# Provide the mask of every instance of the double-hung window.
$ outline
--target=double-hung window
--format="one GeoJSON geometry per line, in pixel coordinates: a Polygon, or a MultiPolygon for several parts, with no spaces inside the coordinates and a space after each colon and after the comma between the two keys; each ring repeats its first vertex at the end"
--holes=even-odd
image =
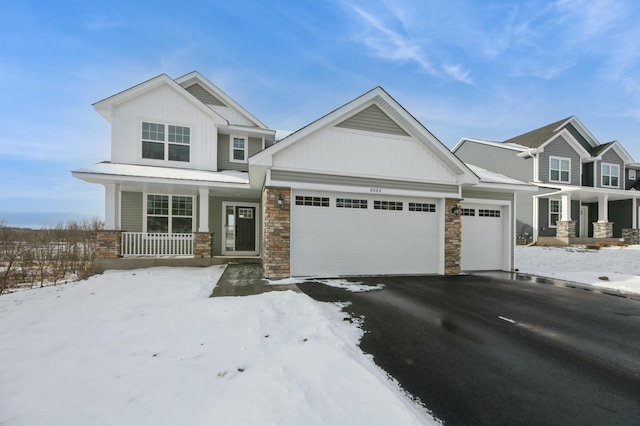
{"type": "Polygon", "coordinates": [[[619,165],[603,163],[601,166],[601,187],[619,188],[619,173],[620,169],[619,165]]]}
{"type": "Polygon", "coordinates": [[[555,200],[551,199],[549,202],[549,227],[556,227],[559,220],[560,222],[561,204],[561,200],[555,200]]]}
{"type": "Polygon", "coordinates": [[[571,160],[566,158],[556,157],[549,157],[549,180],[552,182],[570,183],[570,172],[571,160]]]}
{"type": "Polygon", "coordinates": [[[186,162],[190,162],[190,127],[171,125],[167,125],[160,123],[142,122],[142,158],[150,159],[186,162]]]}
{"type": "Polygon", "coordinates": [[[149,194],[147,197],[147,205],[146,218],[147,232],[152,233],[189,233],[193,232],[193,197],[189,196],[163,195],[155,195],[149,194]]]}
{"type": "Polygon", "coordinates": [[[247,138],[244,137],[232,136],[230,140],[230,162],[238,162],[247,163],[247,157],[248,143],[247,138]]]}

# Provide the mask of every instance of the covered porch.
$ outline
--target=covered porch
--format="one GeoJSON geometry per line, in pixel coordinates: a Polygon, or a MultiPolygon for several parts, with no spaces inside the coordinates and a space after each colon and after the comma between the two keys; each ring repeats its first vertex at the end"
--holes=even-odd
{"type": "Polygon", "coordinates": [[[540,243],[586,244],[599,242],[618,243],[622,242],[638,228],[638,200],[640,192],[611,189],[576,187],[559,187],[549,192],[534,195],[534,240],[540,243]]]}

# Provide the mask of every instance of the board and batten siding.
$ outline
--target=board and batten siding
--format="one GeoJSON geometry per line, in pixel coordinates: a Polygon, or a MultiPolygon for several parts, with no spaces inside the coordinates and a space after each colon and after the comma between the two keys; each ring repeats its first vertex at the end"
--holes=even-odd
{"type": "Polygon", "coordinates": [[[549,158],[552,157],[570,158],[570,181],[568,184],[580,186],[581,184],[581,163],[579,155],[562,136],[559,136],[544,147],[544,152],[539,154],[539,178],[541,182],[548,183],[550,182],[549,158]]]}
{"type": "Polygon", "coordinates": [[[112,122],[112,145],[111,158],[113,163],[132,164],[194,169],[215,171],[217,166],[217,130],[214,119],[183,96],[167,86],[162,86],[146,94],[114,107],[112,122]],[[142,151],[141,132],[142,122],[149,122],[190,127],[190,161],[186,162],[162,160],[142,159],[142,151]]]}
{"type": "Polygon", "coordinates": [[[337,127],[349,128],[356,130],[360,130],[404,136],[409,136],[409,134],[405,131],[379,108],[377,105],[372,105],[344,121],[338,124],[337,127]]]}
{"type": "Polygon", "coordinates": [[[305,169],[312,173],[317,172],[358,175],[364,175],[372,177],[385,177],[393,179],[410,179],[448,183],[457,183],[458,177],[427,147],[413,138],[381,133],[364,132],[350,129],[334,127],[320,132],[275,154],[273,160],[274,168],[286,168],[305,169]]]}
{"type": "MultiPolygon", "coordinates": [[[[230,135],[222,134],[218,134],[218,171],[227,170],[248,171],[248,162],[243,163],[233,162],[230,161],[230,135]]],[[[248,157],[250,157],[258,152],[262,150],[262,139],[253,137],[248,137],[248,157]]]]}
{"type": "Polygon", "coordinates": [[[121,192],[121,230],[128,232],[143,232],[143,209],[144,205],[143,200],[143,193],[139,192],[121,192]]]}
{"type": "Polygon", "coordinates": [[[614,164],[619,166],[619,174],[618,176],[619,180],[619,184],[618,188],[625,189],[622,185],[624,184],[625,180],[622,174],[625,170],[623,161],[613,149],[609,149],[602,157],[602,161],[597,161],[595,173],[596,175],[596,187],[602,187],[602,163],[610,164],[614,164]]]}

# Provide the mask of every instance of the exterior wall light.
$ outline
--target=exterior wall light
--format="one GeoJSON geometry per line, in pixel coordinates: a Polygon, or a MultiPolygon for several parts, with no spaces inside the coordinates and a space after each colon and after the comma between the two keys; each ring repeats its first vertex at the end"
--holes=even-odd
{"type": "Polygon", "coordinates": [[[277,200],[276,199],[276,204],[279,209],[283,209],[284,207],[284,197],[280,194],[279,193],[277,200]]]}
{"type": "Polygon", "coordinates": [[[460,214],[460,208],[456,205],[455,205],[451,207],[450,212],[452,215],[459,216],[460,214]]]}

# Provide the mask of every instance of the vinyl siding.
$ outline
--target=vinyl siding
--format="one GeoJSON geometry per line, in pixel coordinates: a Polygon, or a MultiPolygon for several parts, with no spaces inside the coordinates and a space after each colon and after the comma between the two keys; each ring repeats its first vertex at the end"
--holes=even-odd
{"type": "Polygon", "coordinates": [[[210,105],[225,106],[219,99],[210,93],[200,85],[196,83],[186,88],[185,90],[192,94],[192,95],[205,104],[210,105]]]}
{"type": "MultiPolygon", "coordinates": [[[[248,163],[238,163],[229,161],[230,155],[230,135],[220,134],[218,137],[218,171],[227,170],[248,171],[248,163]]],[[[258,152],[262,151],[262,139],[253,137],[248,137],[248,157],[250,157],[258,152]]]]}
{"type": "MultiPolygon", "coordinates": [[[[597,161],[596,168],[596,187],[602,187],[602,182],[601,178],[602,174],[602,167],[601,167],[603,163],[619,165],[619,184],[618,189],[625,189],[621,186],[625,180],[621,174],[624,170],[624,163],[618,155],[613,149],[609,149],[603,156],[601,161],[597,161]]],[[[604,188],[610,188],[609,186],[604,188]]]]}
{"type": "Polygon", "coordinates": [[[496,147],[468,141],[465,141],[454,154],[466,163],[470,164],[517,179],[528,182],[533,180],[533,159],[525,159],[517,157],[518,151],[505,148],[496,147]]]}
{"type": "Polygon", "coordinates": [[[139,192],[121,192],[121,230],[128,232],[143,232],[143,194],[139,192]]]}
{"type": "Polygon", "coordinates": [[[410,136],[378,107],[375,104],[369,107],[337,125],[339,127],[382,133],[394,134],[395,135],[410,136]]]}
{"type": "Polygon", "coordinates": [[[578,130],[570,123],[568,123],[565,127],[574,138],[583,146],[585,150],[589,151],[593,148],[578,130]]]}
{"type": "Polygon", "coordinates": [[[632,228],[632,200],[622,200],[618,201],[609,201],[608,210],[609,221],[613,223],[613,237],[618,238],[622,237],[622,229],[627,228],[632,228]]]}
{"type": "Polygon", "coordinates": [[[415,182],[410,182],[382,179],[332,175],[272,170],[272,180],[277,181],[307,183],[348,186],[383,188],[389,189],[412,190],[449,193],[456,194],[459,186],[455,185],[415,182]]]}
{"type": "Polygon", "coordinates": [[[544,152],[539,154],[539,178],[541,182],[549,183],[550,181],[549,157],[560,157],[570,159],[570,182],[562,184],[581,185],[581,164],[579,155],[562,136],[558,136],[557,138],[544,147],[544,152]]]}
{"type": "MultiPolygon", "coordinates": [[[[545,198],[539,198],[539,236],[556,236],[556,224],[549,224],[549,199],[545,198]]],[[[571,219],[576,221],[576,230],[580,230],[580,202],[576,200],[571,200],[571,219]]],[[[561,197],[553,197],[554,200],[559,200],[561,197]]]]}

